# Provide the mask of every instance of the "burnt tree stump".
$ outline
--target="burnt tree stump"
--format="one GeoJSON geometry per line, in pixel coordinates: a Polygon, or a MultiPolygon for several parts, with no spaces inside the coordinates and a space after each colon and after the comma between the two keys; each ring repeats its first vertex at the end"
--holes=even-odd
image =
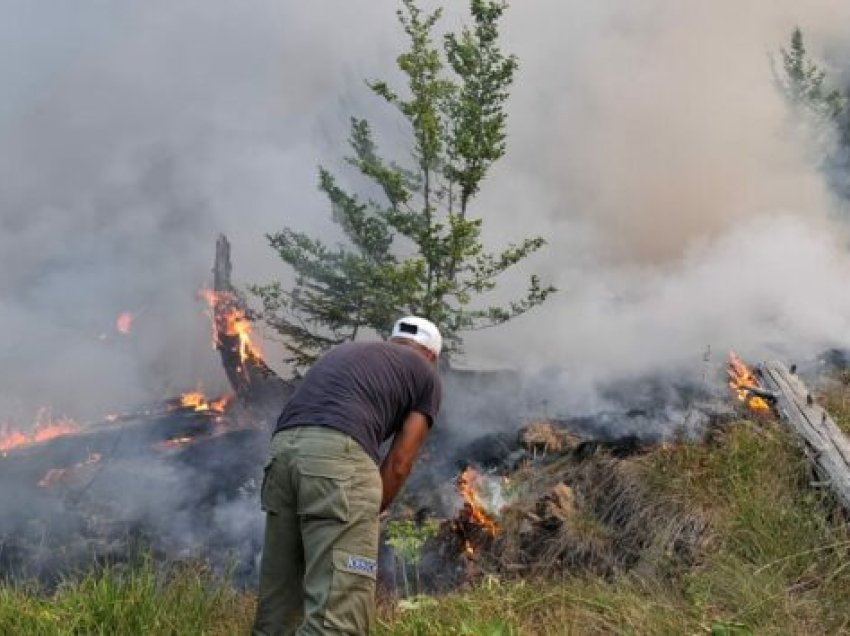
{"type": "Polygon", "coordinates": [[[247,405],[265,407],[277,413],[294,391],[294,382],[283,379],[270,368],[261,357],[253,352],[246,356],[243,351],[239,335],[229,328],[232,312],[236,311],[247,320],[249,312],[242,297],[237,293],[231,282],[231,272],[230,243],[223,234],[217,238],[213,270],[213,283],[214,300],[212,309],[214,322],[216,327],[216,347],[220,354],[223,367],[230,383],[236,393],[247,405]]]}

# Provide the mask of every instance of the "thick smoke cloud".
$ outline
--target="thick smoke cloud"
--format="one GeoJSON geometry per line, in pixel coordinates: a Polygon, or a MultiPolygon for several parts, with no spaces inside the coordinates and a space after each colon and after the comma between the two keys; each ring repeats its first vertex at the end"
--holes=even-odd
{"type": "Polygon", "coordinates": [[[616,2],[547,6],[562,19],[540,20],[542,5],[514,7],[510,33],[524,64],[512,118],[511,154],[495,181],[507,186],[487,190],[486,203],[524,211],[524,227],[535,226],[551,243],[538,265],[562,291],[550,306],[476,342],[505,363],[523,358],[529,366],[557,364],[568,368],[570,387],[662,371],[704,373],[703,355],[710,345],[714,364],[719,367],[731,346],[754,359],[769,356],[810,356],[825,347],[850,345],[849,308],[840,299],[848,262],[840,206],[825,186],[808,132],[792,117],[774,85],[770,61],[796,24],[804,28],[814,58],[846,45],[846,7],[837,2],[710,3],[616,2]]]}
{"type": "MultiPolygon", "coordinates": [[[[315,189],[315,164],[337,165],[350,113],[374,116],[390,149],[405,145],[397,123],[361,84],[364,77],[393,75],[393,58],[402,44],[391,1],[349,3],[192,0],[52,5],[12,0],[6,3],[0,41],[0,75],[7,97],[0,109],[2,192],[0,196],[0,324],[6,337],[1,351],[0,419],[23,421],[42,403],[80,417],[186,390],[200,380],[211,390],[224,384],[195,293],[208,279],[214,236],[223,231],[232,238],[237,279],[266,281],[285,274],[261,236],[287,224],[323,232],[331,229],[325,203],[315,189]],[[125,309],[138,314],[130,336],[116,334],[114,318],[125,309]]],[[[522,63],[511,105],[509,153],[488,182],[478,204],[494,244],[515,239],[516,224],[548,236],[550,247],[528,264],[563,289],[549,305],[507,327],[469,339],[469,357],[515,365],[562,365],[587,382],[698,362],[705,347],[736,347],[753,356],[811,351],[828,344],[847,344],[846,310],[837,299],[846,262],[840,231],[830,220],[834,205],[772,82],[768,58],[799,23],[815,50],[842,50],[849,9],[837,0],[760,3],[516,2],[505,19],[506,42],[522,63]],[[799,305],[788,295],[788,280],[799,281],[799,305]]],[[[447,23],[455,26],[463,12],[461,5],[449,7],[447,23]]]]}

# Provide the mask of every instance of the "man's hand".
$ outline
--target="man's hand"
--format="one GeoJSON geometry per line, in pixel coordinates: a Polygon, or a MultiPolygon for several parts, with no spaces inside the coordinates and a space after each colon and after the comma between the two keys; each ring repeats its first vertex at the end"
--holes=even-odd
{"type": "Polygon", "coordinates": [[[399,431],[395,436],[390,449],[383,461],[380,470],[383,486],[383,495],[381,508],[382,512],[389,506],[404,483],[410,472],[415,458],[429,431],[428,419],[425,415],[416,411],[411,411],[408,415],[399,431]]]}

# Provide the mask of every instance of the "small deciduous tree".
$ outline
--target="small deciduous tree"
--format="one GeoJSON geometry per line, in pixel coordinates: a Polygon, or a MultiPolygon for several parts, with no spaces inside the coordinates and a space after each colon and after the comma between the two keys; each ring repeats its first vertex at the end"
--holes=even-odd
{"type": "Polygon", "coordinates": [[[393,550],[394,555],[400,560],[405,596],[411,596],[412,588],[408,575],[407,568],[408,564],[413,568],[416,585],[416,593],[421,593],[422,589],[419,571],[419,567],[422,557],[422,551],[425,544],[429,539],[437,535],[439,528],[439,523],[431,519],[420,524],[410,520],[395,520],[387,523],[386,533],[387,543],[393,550]]]}
{"type": "Polygon", "coordinates": [[[443,36],[441,46],[434,41],[441,11],[423,12],[413,0],[403,0],[397,15],[410,45],[396,60],[407,84],[400,92],[384,81],[366,82],[371,91],[399,112],[410,133],[410,157],[404,164],[389,160],[380,153],[368,120],[352,117],[347,161],[377,196],[365,198],[340,186],[336,177],[323,167],[319,171],[319,188],[330,200],[334,220],[344,235],[344,243],[333,245],[290,228],[268,236],[269,242],[295,274],[295,285],[288,289],[279,283],[254,286],[252,290],[262,301],[264,319],[282,334],[297,363],[307,364],[330,345],[355,338],[366,328],[385,336],[396,317],[413,312],[435,321],[445,336],[448,352],[460,348],[462,332],[501,324],[544,302],[553,289],[532,275],[523,295],[503,305],[473,306],[473,300],[495,289],[497,277],[546,244],[542,237],[525,238],[496,253],[486,251],[481,241],[482,217],[474,215],[471,206],[490,169],[506,152],[506,102],[518,63],[515,56],[503,53],[499,45],[499,21],[507,5],[498,1],[470,0],[471,25],[443,36]]]}

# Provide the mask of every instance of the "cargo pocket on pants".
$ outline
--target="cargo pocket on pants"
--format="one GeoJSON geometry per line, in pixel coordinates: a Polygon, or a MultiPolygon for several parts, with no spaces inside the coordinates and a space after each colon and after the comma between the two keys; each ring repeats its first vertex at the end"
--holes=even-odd
{"type": "Polygon", "coordinates": [[[260,495],[261,509],[265,512],[273,514],[277,514],[280,509],[275,497],[275,489],[271,483],[270,478],[270,471],[275,460],[272,457],[265,465],[263,471],[263,476],[260,491],[260,495]]]}
{"type": "Polygon", "coordinates": [[[324,626],[344,633],[361,635],[369,633],[374,614],[377,564],[374,559],[339,549],[333,549],[333,571],[330,592],[324,614],[324,626]]]}
{"type": "Polygon", "coordinates": [[[349,518],[349,501],[348,492],[355,467],[338,460],[322,458],[304,458],[298,461],[299,480],[298,491],[298,514],[309,517],[331,519],[341,522],[347,522],[349,518]]]}

